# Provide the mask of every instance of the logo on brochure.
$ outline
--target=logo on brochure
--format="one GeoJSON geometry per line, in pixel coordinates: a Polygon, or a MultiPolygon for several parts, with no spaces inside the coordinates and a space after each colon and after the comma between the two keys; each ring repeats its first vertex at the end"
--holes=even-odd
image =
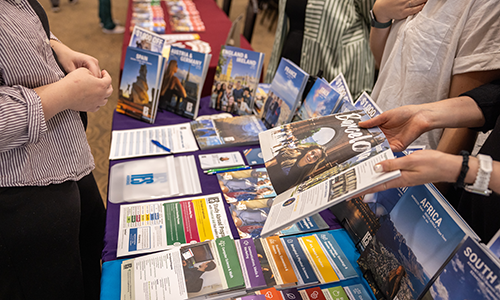
{"type": "Polygon", "coordinates": [[[211,197],[213,198],[208,198],[208,203],[210,204],[219,202],[219,198],[215,197],[211,197]]]}
{"type": "Polygon", "coordinates": [[[283,207],[289,206],[290,205],[294,203],[296,199],[295,198],[291,198],[287,200],[283,203],[283,207]]]}
{"type": "Polygon", "coordinates": [[[127,175],[126,180],[126,185],[133,185],[148,184],[159,183],[163,183],[167,182],[167,173],[148,173],[146,174],[139,174],[127,175]]]}

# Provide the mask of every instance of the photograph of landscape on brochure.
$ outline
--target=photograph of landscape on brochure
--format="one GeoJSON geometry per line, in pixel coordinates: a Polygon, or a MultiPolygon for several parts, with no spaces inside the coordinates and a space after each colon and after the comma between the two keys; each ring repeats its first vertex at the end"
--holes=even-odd
{"type": "Polygon", "coordinates": [[[265,102],[262,115],[261,117],[266,127],[271,128],[284,124],[289,123],[292,119],[298,104],[301,100],[303,92],[309,76],[310,75],[306,73],[292,62],[286,59],[282,58],[275,75],[272,81],[267,100],[265,102]]]}
{"type": "Polygon", "coordinates": [[[385,136],[379,128],[364,129],[357,126],[358,122],[369,118],[363,110],[343,113],[305,120],[284,125],[266,131],[260,134],[259,138],[263,156],[271,181],[277,193],[279,194],[290,188],[299,185],[298,191],[303,191],[322,182],[336,174],[353,166],[390,148],[385,136]]]}
{"type": "Polygon", "coordinates": [[[122,113],[153,124],[157,106],[157,87],[161,77],[163,63],[163,59],[161,55],[153,52],[136,48],[128,47],[126,53],[118,94],[117,112],[122,113]]]}
{"type": "Polygon", "coordinates": [[[318,78],[307,95],[304,101],[300,107],[294,120],[303,120],[337,113],[342,101],[339,93],[323,78],[318,78]]]}
{"type": "Polygon", "coordinates": [[[409,300],[418,299],[422,296],[440,270],[463,240],[466,235],[473,234],[468,228],[463,221],[454,218],[454,213],[448,213],[446,200],[432,185],[420,185],[408,189],[391,211],[388,218],[383,223],[366,249],[358,259],[358,263],[364,274],[373,279],[375,285],[387,299],[409,300]]]}

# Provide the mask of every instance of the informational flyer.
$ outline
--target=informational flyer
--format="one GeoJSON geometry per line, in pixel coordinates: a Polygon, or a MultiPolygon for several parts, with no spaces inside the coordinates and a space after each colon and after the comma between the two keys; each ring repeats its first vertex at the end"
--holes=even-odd
{"type": "Polygon", "coordinates": [[[224,205],[224,200],[220,194],[213,194],[197,197],[164,201],[146,202],[120,206],[120,218],[117,252],[118,257],[145,253],[149,253],[195,242],[201,242],[227,236],[232,236],[224,205]]]}
{"type": "Polygon", "coordinates": [[[189,123],[184,123],[175,125],[147,127],[143,128],[127,130],[116,130],[112,131],[112,136],[109,160],[112,160],[155,155],[164,155],[174,153],[179,153],[195,151],[199,149],[193,134],[189,123]]]}
{"type": "Polygon", "coordinates": [[[169,250],[160,252],[153,254],[140,257],[122,262],[121,271],[121,300],[155,300],[178,299],[187,299],[187,292],[184,277],[181,256],[179,247],[169,250]]]}

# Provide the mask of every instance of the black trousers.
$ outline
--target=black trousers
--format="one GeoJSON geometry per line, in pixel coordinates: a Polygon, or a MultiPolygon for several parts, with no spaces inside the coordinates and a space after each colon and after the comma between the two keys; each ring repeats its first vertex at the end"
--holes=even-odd
{"type": "Polygon", "coordinates": [[[92,173],[77,182],[71,181],[60,184],[41,187],[20,187],[0,188],[0,299],[99,299],[100,289],[100,261],[103,243],[105,220],[105,209],[94,178],[92,173]]]}

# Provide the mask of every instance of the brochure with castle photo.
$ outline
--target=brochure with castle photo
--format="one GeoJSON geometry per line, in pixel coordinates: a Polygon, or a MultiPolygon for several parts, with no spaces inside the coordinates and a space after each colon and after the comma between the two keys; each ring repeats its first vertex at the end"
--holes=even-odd
{"type": "Polygon", "coordinates": [[[262,70],[264,55],[263,53],[253,51],[225,45],[222,45],[220,53],[218,63],[215,74],[210,104],[211,108],[239,115],[248,115],[253,113],[254,104],[254,100],[262,70]]]}
{"type": "Polygon", "coordinates": [[[171,46],[164,73],[163,79],[159,93],[159,100],[158,109],[171,111],[177,114],[194,120],[198,115],[202,89],[205,81],[208,70],[211,54],[202,53],[187,49],[171,46]]]}

